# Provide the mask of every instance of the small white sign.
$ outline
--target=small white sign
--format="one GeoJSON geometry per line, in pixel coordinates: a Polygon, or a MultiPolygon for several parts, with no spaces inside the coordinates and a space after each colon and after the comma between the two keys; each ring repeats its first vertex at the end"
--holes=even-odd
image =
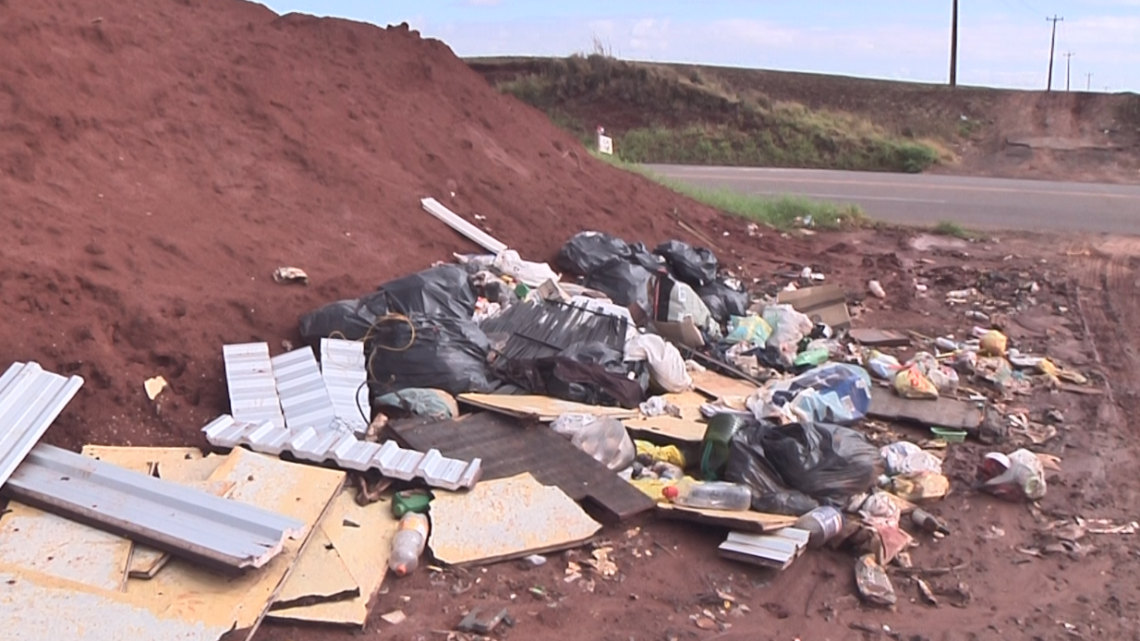
{"type": "Polygon", "coordinates": [[[613,154],[613,142],[611,137],[599,134],[598,139],[598,149],[600,153],[611,155],[613,154]]]}

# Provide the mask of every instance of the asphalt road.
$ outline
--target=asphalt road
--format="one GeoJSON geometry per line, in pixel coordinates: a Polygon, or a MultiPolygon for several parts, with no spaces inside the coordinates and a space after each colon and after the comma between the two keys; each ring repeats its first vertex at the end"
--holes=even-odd
{"type": "Polygon", "coordinates": [[[726,188],[745,193],[769,196],[792,194],[815,199],[859,204],[870,217],[879,221],[932,226],[943,221],[953,221],[967,228],[986,229],[1104,232],[1140,235],[1140,186],[946,176],[815,170],[690,166],[650,165],[653,171],[666,177],[710,188],[726,188]]]}

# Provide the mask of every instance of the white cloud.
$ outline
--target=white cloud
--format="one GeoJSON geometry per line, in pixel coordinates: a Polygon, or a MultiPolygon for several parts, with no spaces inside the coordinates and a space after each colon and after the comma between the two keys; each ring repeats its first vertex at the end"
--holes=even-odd
{"type": "Polygon", "coordinates": [[[498,6],[501,2],[501,0],[464,0],[464,4],[469,6],[480,7],[489,7],[498,6]]]}

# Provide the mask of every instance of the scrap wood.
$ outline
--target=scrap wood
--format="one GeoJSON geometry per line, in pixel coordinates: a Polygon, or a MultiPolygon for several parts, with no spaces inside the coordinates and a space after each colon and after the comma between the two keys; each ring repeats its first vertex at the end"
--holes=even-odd
{"type": "Polygon", "coordinates": [[[670,519],[685,520],[724,527],[743,532],[762,533],[770,532],[793,525],[798,518],[788,516],[764,513],[751,510],[739,511],[695,508],[665,503],[657,504],[657,512],[659,516],[670,519]]]}
{"type": "Polygon", "coordinates": [[[460,217],[435,199],[431,197],[420,200],[424,210],[456,231],[493,254],[498,254],[507,249],[507,245],[460,217]]]}
{"type": "MultiPolygon", "coordinates": [[[[350,599],[289,608],[274,607],[267,616],[272,620],[300,623],[317,623],[357,627],[363,629],[367,620],[370,600],[380,588],[387,572],[391,543],[400,522],[393,516],[388,502],[361,506],[355,500],[352,488],[346,488],[335,500],[318,528],[327,538],[358,585],[358,595],[350,599]]],[[[305,554],[309,555],[319,551],[317,547],[311,544],[305,554]]],[[[296,581],[291,576],[286,583],[286,589],[296,581]]]]}
{"type": "Polygon", "coordinates": [[[470,491],[462,494],[438,491],[430,509],[432,527],[429,537],[429,545],[435,559],[453,566],[490,563],[571,548],[588,540],[601,529],[601,525],[588,516],[576,503],[559,488],[543,485],[527,472],[513,477],[482,482],[470,491]]]}
{"type": "Polygon", "coordinates": [[[232,451],[210,479],[235,482],[232,500],[247,503],[297,519],[306,524],[308,532],[301,540],[287,539],[281,552],[258,570],[235,576],[223,576],[178,558],[174,559],[151,580],[128,579],[126,595],[144,599],[154,612],[175,612],[198,621],[204,626],[220,626],[247,631],[241,637],[247,641],[253,637],[266,612],[306,546],[313,539],[312,534],[344,484],[345,472],[286,462],[276,458],[253,453],[240,448],[232,451]]]}
{"type": "Polygon", "coordinates": [[[872,328],[852,328],[848,333],[851,338],[862,345],[870,347],[902,347],[909,346],[911,342],[907,335],[897,331],[891,330],[884,330],[872,328]]]}
{"type": "Polygon", "coordinates": [[[704,372],[693,372],[691,376],[694,383],[694,387],[697,391],[714,399],[744,399],[756,392],[761,384],[726,376],[709,370],[704,372]]]}
{"type": "Polygon", "coordinates": [[[140,638],[140,632],[145,631],[146,638],[176,641],[217,641],[232,628],[227,624],[201,620],[192,613],[177,609],[163,610],[148,598],[99,589],[20,567],[0,563],[0,582],[3,586],[4,622],[4,638],[9,639],[66,639],[70,641],[120,641],[140,638]]]}
{"type": "Polygon", "coordinates": [[[890,392],[872,394],[868,416],[881,420],[911,422],[928,427],[933,426],[962,430],[976,436],[983,421],[983,411],[976,404],[947,398],[914,400],[902,398],[890,392]]]}
{"type": "Polygon", "coordinates": [[[706,428],[699,408],[709,401],[701,393],[691,392],[673,393],[663,395],[667,403],[674,405],[681,411],[681,418],[667,415],[652,417],[641,416],[623,421],[623,425],[630,431],[653,437],[662,437],[669,441],[688,442],[700,442],[703,438],[706,428]]]}
{"type": "Polygon", "coordinates": [[[466,393],[458,396],[461,402],[484,409],[519,418],[535,418],[542,422],[552,422],[564,413],[578,413],[612,417],[618,419],[627,419],[636,417],[639,411],[635,409],[631,410],[622,408],[595,406],[538,395],[501,395],[466,393]]]}

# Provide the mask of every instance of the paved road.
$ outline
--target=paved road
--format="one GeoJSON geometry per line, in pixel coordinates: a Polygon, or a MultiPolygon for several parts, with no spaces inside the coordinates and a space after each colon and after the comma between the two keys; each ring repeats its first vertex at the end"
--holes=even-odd
{"type": "Polygon", "coordinates": [[[943,176],[814,170],[650,165],[651,170],[665,176],[705,187],[726,188],[750,194],[769,195],[796,194],[815,199],[858,203],[873,219],[904,224],[934,225],[942,221],[954,221],[968,228],[1102,232],[1140,234],[1140,186],[943,176]]]}

